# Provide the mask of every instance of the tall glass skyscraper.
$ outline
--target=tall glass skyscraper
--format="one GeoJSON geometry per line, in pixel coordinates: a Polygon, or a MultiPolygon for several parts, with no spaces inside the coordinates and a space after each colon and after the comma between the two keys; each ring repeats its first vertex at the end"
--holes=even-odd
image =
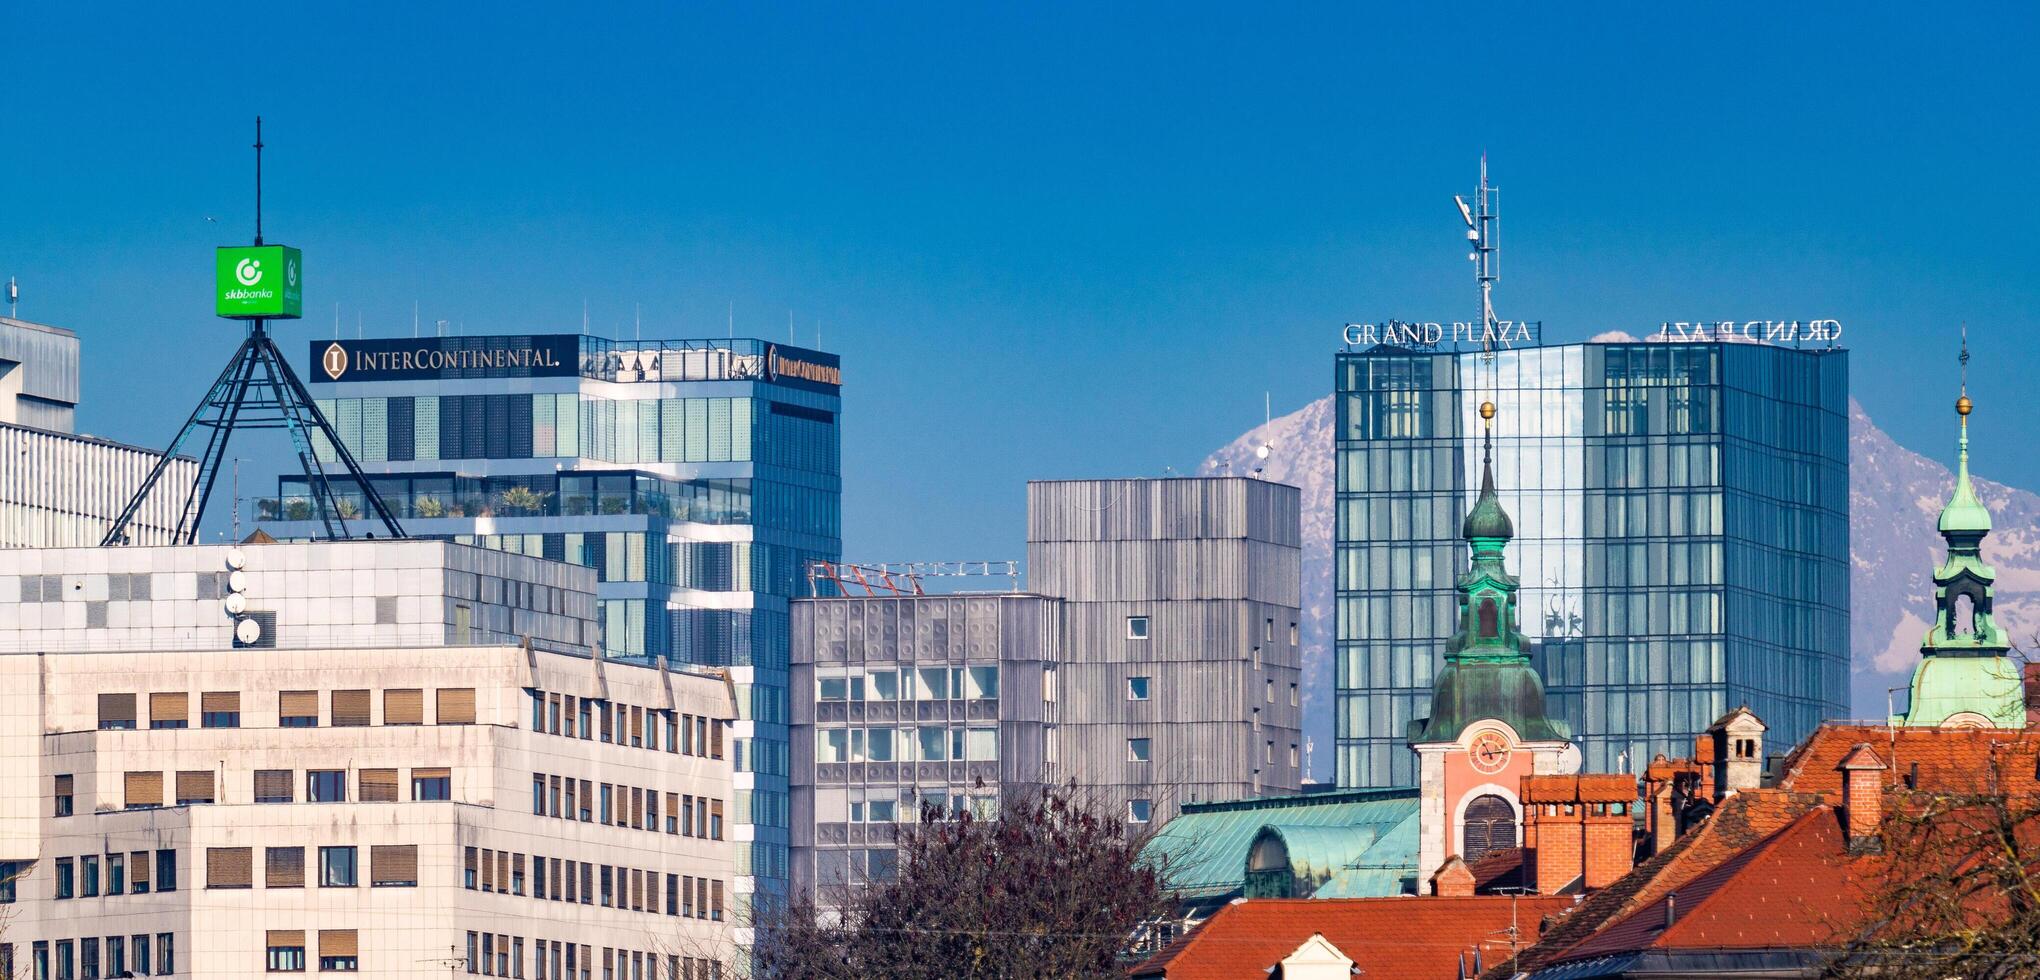
{"type": "Polygon", "coordinates": [[[1570,722],[1588,771],[1639,771],[1656,752],[1679,756],[1712,720],[1744,703],[1769,723],[1779,745],[1789,745],[1847,709],[1849,596],[1847,355],[1844,350],[1709,342],[1701,343],[1586,343],[1460,354],[1382,345],[1336,355],[1336,780],[1344,786],[1413,785],[1417,760],[1407,747],[1408,723],[1427,714],[1433,678],[1454,623],[1453,575],[1468,562],[1457,531],[1479,481],[1479,402],[1495,401],[1495,477],[1517,529],[1509,569],[1521,579],[1522,632],[1533,639],[1554,714],[1570,722]]]}
{"type": "MultiPolygon", "coordinates": [[[[596,569],[603,646],[608,657],[667,659],[729,668],[743,707],[733,732],[737,781],[732,838],[740,842],[738,893],[779,890],[787,877],[789,601],[803,591],[806,562],[840,558],[840,363],[835,355],[750,339],[617,342],[575,334],[311,341],[305,377],[321,407],[408,533],[583,564],[596,569]]],[[[283,480],[278,498],[258,502],[258,519],[277,537],[310,537],[324,529],[302,476],[283,480]]],[[[342,519],[366,514],[358,494],[339,494],[342,519]]]]}

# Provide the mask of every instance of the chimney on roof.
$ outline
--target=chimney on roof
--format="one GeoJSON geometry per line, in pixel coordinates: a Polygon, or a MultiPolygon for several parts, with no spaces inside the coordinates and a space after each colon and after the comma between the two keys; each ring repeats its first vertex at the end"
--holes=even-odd
{"type": "Polygon", "coordinates": [[[1635,852],[1634,819],[1630,811],[1638,793],[1636,779],[1626,774],[1548,775],[1525,775],[1519,785],[1525,813],[1523,844],[1525,850],[1523,883],[1542,895],[1564,894],[1576,889],[1597,889],[1611,884],[1632,870],[1635,852]]]}
{"type": "Polygon", "coordinates": [[[1763,735],[1768,727],[1746,706],[1741,706],[1718,719],[1705,733],[1712,743],[1715,799],[1760,786],[1764,775],[1763,735]]]}
{"type": "Polygon", "coordinates": [[[1460,856],[1452,854],[1432,877],[1432,895],[1442,897],[1467,897],[1473,895],[1475,880],[1470,870],[1460,856]]]}
{"type": "Polygon", "coordinates": [[[1882,794],[1882,774],[1889,768],[1867,743],[1857,743],[1836,768],[1843,773],[1842,823],[1848,838],[1848,848],[1853,853],[1877,852],[1882,848],[1880,835],[1882,794]]]}

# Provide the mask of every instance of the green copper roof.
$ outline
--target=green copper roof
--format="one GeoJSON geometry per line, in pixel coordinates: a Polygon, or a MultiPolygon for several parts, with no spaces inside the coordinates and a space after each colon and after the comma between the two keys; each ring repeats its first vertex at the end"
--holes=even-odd
{"type": "Polygon", "coordinates": [[[1468,513],[1462,525],[1462,536],[1468,540],[1485,539],[1496,539],[1506,541],[1513,538],[1513,522],[1501,505],[1494,489],[1491,465],[1484,459],[1481,490],[1474,506],[1468,513]]]}
{"type": "Polygon", "coordinates": [[[1960,714],[1976,715],[1992,728],[2019,729],[2026,727],[2021,669],[2007,657],[1992,657],[1927,657],[1917,664],[1910,685],[1910,698],[1906,711],[1891,718],[1894,725],[1910,727],[1941,727],[1960,714]]]}
{"type": "Polygon", "coordinates": [[[1327,872],[1335,878],[1341,868],[1360,867],[1393,872],[1395,888],[1380,894],[1400,894],[1403,878],[1414,878],[1418,800],[1415,788],[1393,788],[1346,791],[1185,805],[1179,815],[1164,826],[1144,848],[1143,857],[1165,862],[1168,887],[1187,899],[1221,898],[1244,888],[1249,852],[1264,828],[1277,828],[1291,848],[1292,868],[1301,854],[1314,876],[1327,872]]]}
{"type": "Polygon", "coordinates": [[[1964,415],[1958,447],[1958,467],[1955,488],[1951,498],[1941,511],[1938,524],[1939,530],[1945,535],[1952,533],[1972,533],[1980,535],[1991,531],[1992,524],[1989,512],[1975,495],[1969,472],[1966,419],[1964,415]]]}
{"type": "Polygon", "coordinates": [[[1429,716],[1409,722],[1409,740],[1415,744],[1453,741],[1472,723],[1486,718],[1507,722],[1524,740],[1540,741],[1569,738],[1567,725],[1548,716],[1542,679],[1530,665],[1525,638],[1520,634],[1517,602],[1518,580],[1506,570],[1506,546],[1513,534],[1513,524],[1496,495],[1490,462],[1484,449],[1481,492],[1461,527],[1471,546],[1470,568],[1457,579],[1459,625],[1444,649],[1445,665],[1436,676],[1429,716]]]}

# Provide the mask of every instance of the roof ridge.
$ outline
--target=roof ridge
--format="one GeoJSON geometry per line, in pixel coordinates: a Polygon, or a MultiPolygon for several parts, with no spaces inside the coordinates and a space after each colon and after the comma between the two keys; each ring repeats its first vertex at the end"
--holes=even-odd
{"type": "MultiPolygon", "coordinates": [[[[1822,804],[1805,811],[1785,826],[1739,852],[1726,861],[1667,894],[1675,894],[1686,889],[1702,889],[1699,899],[1688,912],[1677,915],[1671,927],[1663,931],[1663,936],[1669,936],[1692,923],[1692,914],[1705,908],[1729,886],[1734,883],[1760,858],[1802,835],[1817,833],[1824,828],[1826,819],[1833,817],[1835,811],[1832,805],[1822,804]]],[[[1643,914],[1662,903],[1662,899],[1632,913],[1632,917],[1643,914]]]]}

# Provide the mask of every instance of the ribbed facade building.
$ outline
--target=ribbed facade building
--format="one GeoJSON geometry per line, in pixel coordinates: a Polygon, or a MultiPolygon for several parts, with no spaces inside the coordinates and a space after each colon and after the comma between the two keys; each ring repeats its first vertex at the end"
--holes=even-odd
{"type": "MultiPolygon", "coordinates": [[[[0,462],[0,548],[59,548],[97,545],[161,457],[161,453],[73,433],[79,393],[79,341],[72,331],[0,316],[0,462]]],[[[130,540],[136,544],[167,544],[182,501],[196,477],[196,460],[175,459],[162,482],[130,524],[130,540]]]]}
{"type": "Polygon", "coordinates": [[[794,842],[796,887],[823,889],[887,877],[894,872],[893,825],[916,820],[923,803],[947,812],[995,813],[1006,795],[1073,780],[1083,795],[1141,829],[1166,822],[1186,803],[1296,793],[1300,783],[1299,682],[1300,494],[1295,487],[1242,478],[1031,482],[1027,590],[981,594],[817,597],[794,602],[794,842]]]}
{"type": "Polygon", "coordinates": [[[196,975],[252,978],[282,971],[427,976],[721,978],[735,961],[729,727],[736,708],[727,677],[706,668],[671,669],[606,661],[593,644],[594,576],[583,568],[444,543],[386,542],[0,551],[0,771],[0,975],[51,978],[196,975]]]}

